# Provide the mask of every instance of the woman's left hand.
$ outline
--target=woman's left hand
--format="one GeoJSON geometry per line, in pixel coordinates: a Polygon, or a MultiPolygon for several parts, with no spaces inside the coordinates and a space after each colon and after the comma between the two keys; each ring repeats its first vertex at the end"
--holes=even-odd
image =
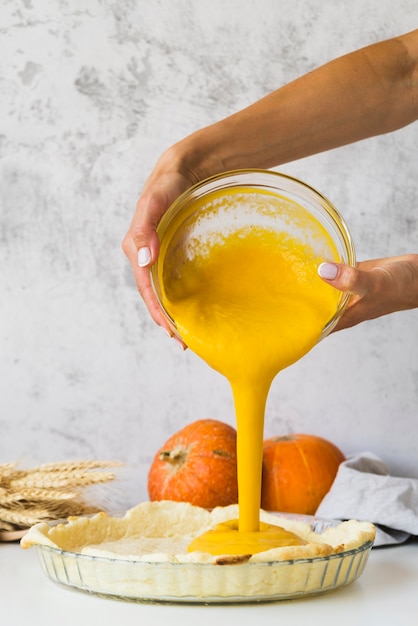
{"type": "Polygon", "coordinates": [[[362,322],[395,312],[418,307],[418,254],[408,254],[401,256],[377,259],[359,262],[356,268],[347,265],[332,263],[324,263],[319,266],[318,273],[324,281],[340,290],[351,294],[346,309],[333,332],[354,326],[362,322]]]}

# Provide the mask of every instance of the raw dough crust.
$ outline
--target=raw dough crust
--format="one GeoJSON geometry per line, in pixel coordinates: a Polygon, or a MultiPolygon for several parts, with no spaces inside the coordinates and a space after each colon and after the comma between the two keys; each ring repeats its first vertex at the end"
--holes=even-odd
{"type": "Polygon", "coordinates": [[[131,509],[122,517],[114,517],[101,513],[88,517],[74,517],[63,523],[54,524],[40,523],[31,528],[20,542],[24,549],[35,545],[45,573],[55,582],[92,593],[137,601],[207,603],[270,601],[322,593],[350,583],[360,576],[366,564],[375,532],[372,524],[353,520],[329,527],[322,533],[314,532],[309,523],[261,512],[262,521],[279,525],[298,534],[309,543],[302,546],[284,547],[240,558],[228,555],[215,557],[201,552],[187,553],[187,546],[194,537],[221,522],[239,517],[237,506],[215,509],[211,512],[183,503],[163,501],[142,503],[131,509]]]}
{"type": "Polygon", "coordinates": [[[242,558],[228,556],[218,557],[199,552],[187,553],[187,546],[193,538],[223,521],[238,518],[238,505],[216,508],[211,512],[189,504],[169,501],[141,503],[126,512],[123,517],[113,517],[103,512],[90,516],[68,518],[67,522],[51,526],[46,523],[40,523],[31,528],[21,541],[22,548],[27,548],[36,544],[48,545],[66,551],[92,556],[147,562],[196,563],[208,563],[227,564],[249,562],[268,562],[327,556],[352,549],[374,539],[375,529],[371,523],[352,520],[344,522],[321,533],[314,532],[309,523],[261,511],[260,520],[290,530],[306,541],[306,545],[275,548],[252,556],[246,555],[242,558]]]}

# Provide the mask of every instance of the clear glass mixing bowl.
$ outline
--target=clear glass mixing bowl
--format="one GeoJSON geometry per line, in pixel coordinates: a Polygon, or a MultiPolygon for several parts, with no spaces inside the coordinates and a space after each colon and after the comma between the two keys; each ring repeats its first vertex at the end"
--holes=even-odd
{"type": "MultiPolygon", "coordinates": [[[[164,296],[166,283],[181,279],[181,268],[204,246],[210,246],[211,242],[218,243],[225,234],[239,228],[250,226],[272,228],[278,231],[283,230],[312,246],[315,256],[322,259],[355,266],[355,252],[352,237],[342,216],[326,197],[309,185],[293,177],[273,171],[252,169],[231,171],[206,179],[187,190],[174,202],[163,216],[157,228],[161,246],[158,259],[151,269],[151,279],[156,296],[174,333],[178,334],[175,320],[165,304],[164,296]],[[325,231],[306,229],[306,215],[313,216],[325,231]]],[[[337,323],[343,312],[349,296],[341,292],[334,314],[322,330],[321,338],[330,333],[337,323]]]]}

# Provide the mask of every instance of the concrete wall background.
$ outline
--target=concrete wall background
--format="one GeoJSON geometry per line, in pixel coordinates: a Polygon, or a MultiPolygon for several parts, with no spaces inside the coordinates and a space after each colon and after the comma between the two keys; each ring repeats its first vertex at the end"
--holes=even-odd
{"type": "MultiPolygon", "coordinates": [[[[146,498],[146,472],[156,450],[173,432],[197,418],[212,417],[235,423],[228,384],[189,351],[184,353],[151,322],[137,293],[128,263],[120,246],[144,181],[160,153],[177,139],[240,108],[324,62],[366,44],[411,30],[418,25],[418,6],[415,0],[357,0],[326,3],[313,0],[240,0],[200,2],[189,0],[2,0],[0,14],[0,463],[18,460],[26,464],[77,458],[115,458],[126,462],[125,481],[128,504],[146,498]]],[[[311,432],[330,438],[348,454],[368,449],[383,457],[394,474],[418,476],[418,316],[414,311],[398,313],[331,336],[275,380],[268,403],[265,435],[311,432]]],[[[340,209],[352,230],[359,259],[418,251],[418,124],[396,132],[277,168],[317,187],[340,209]]]]}

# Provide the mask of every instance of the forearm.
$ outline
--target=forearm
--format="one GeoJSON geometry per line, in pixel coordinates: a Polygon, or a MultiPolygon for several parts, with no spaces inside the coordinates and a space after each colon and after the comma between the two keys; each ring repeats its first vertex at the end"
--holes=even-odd
{"type": "Polygon", "coordinates": [[[197,179],[226,170],[249,167],[267,168],[397,129],[418,119],[418,30],[400,37],[375,44],[339,58],[288,84],[241,111],[188,137],[174,147],[186,167],[197,179]]]}
{"type": "MultiPolygon", "coordinates": [[[[156,228],[161,217],[175,199],[192,184],[227,170],[247,168],[268,168],[405,126],[418,118],[418,30],[403,36],[368,47],[335,60],[283,87],[236,114],[192,134],[171,147],[160,157],[145,184],[129,229],[123,241],[123,248],[132,265],[138,288],[154,320],[172,334],[151,286],[149,267],[158,258],[159,244],[156,228]]],[[[352,297],[339,326],[346,327],[393,311],[418,306],[418,257],[414,255],[390,267],[390,263],[372,262],[371,272],[358,272],[349,266],[337,279],[335,286],[360,295],[352,297]],[[359,291],[350,291],[350,285],[343,285],[345,272],[351,272],[351,281],[366,281],[359,291]]]]}

